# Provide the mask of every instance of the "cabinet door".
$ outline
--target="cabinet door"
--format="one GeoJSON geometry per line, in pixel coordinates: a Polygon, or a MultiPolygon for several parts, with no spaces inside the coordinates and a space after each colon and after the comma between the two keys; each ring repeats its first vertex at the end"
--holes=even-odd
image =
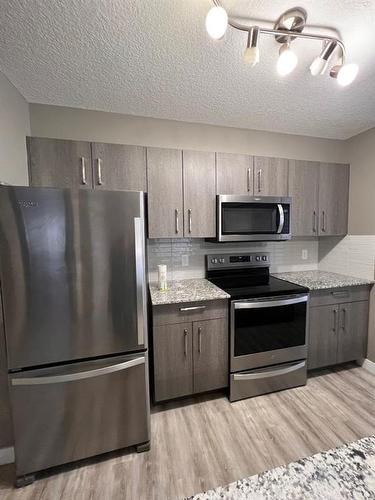
{"type": "Polygon", "coordinates": [[[341,304],[339,310],[339,329],[338,352],[338,357],[337,362],[339,363],[356,360],[365,357],[366,351],[366,345],[368,325],[368,302],[362,301],[364,302],[357,302],[341,304]]]}
{"type": "Polygon", "coordinates": [[[319,212],[318,207],[319,171],[319,162],[289,160],[289,196],[292,197],[292,236],[318,236],[318,216],[319,212]]]}
{"type": "Polygon", "coordinates": [[[217,192],[217,194],[253,194],[253,158],[247,155],[226,153],[216,153],[216,160],[217,192]]]}
{"type": "Polygon", "coordinates": [[[309,327],[308,367],[310,369],[318,368],[331,365],[336,364],[337,360],[337,349],[338,339],[337,334],[339,305],[327,305],[329,306],[314,307],[310,308],[309,327]]]}
{"type": "Polygon", "coordinates": [[[133,146],[116,144],[92,143],[92,153],[94,173],[94,184],[96,189],[117,190],[142,191],[146,191],[146,148],[139,146],[133,146]]]}
{"type": "Polygon", "coordinates": [[[184,233],[185,237],[214,237],[216,234],[216,206],[215,202],[216,196],[215,173],[215,153],[191,151],[183,151],[183,168],[184,190],[184,233]]]}
{"type": "Polygon", "coordinates": [[[254,195],[269,196],[288,196],[288,160],[284,159],[263,157],[254,157],[254,195]]]}
{"type": "Polygon", "coordinates": [[[74,141],[44,138],[28,137],[27,142],[30,186],[66,188],[92,188],[91,148],[89,142],[74,141]]]}
{"type": "Polygon", "coordinates": [[[330,235],[343,235],[347,234],[348,222],[349,177],[349,166],[337,164],[320,164],[319,193],[320,218],[319,233],[321,236],[330,235]]]}
{"type": "Polygon", "coordinates": [[[153,330],[154,368],[155,400],[160,401],[179,397],[193,393],[193,375],[192,352],[192,323],[182,323],[169,325],[155,326],[153,330]]]}
{"type": "Polygon", "coordinates": [[[148,189],[148,212],[149,238],[178,238],[183,237],[183,199],[182,166],[182,152],[178,150],[154,148],[147,148],[147,167],[148,189]]]}
{"type": "Polygon", "coordinates": [[[226,318],[222,318],[193,323],[193,343],[194,387],[194,393],[202,392],[225,387],[228,385],[228,330],[226,318]]]}

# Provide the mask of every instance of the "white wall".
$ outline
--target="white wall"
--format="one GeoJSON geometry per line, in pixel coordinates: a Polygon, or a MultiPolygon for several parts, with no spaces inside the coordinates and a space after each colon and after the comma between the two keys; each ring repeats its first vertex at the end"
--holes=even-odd
{"type": "Polygon", "coordinates": [[[30,134],[29,105],[14,86],[8,81],[4,75],[0,72],[0,182],[5,182],[17,185],[28,185],[28,178],[26,148],[25,136],[30,134]]]}
{"type": "Polygon", "coordinates": [[[242,153],[264,156],[270,156],[330,162],[347,162],[346,152],[342,141],[266,132],[158,119],[46,105],[30,104],[31,131],[33,136],[141,145],[161,147],[242,153]]]}

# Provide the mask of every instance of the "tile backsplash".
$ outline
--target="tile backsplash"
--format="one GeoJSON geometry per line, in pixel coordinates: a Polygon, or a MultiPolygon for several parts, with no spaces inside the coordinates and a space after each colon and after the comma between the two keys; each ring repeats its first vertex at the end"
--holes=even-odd
{"type": "Polygon", "coordinates": [[[157,264],[166,264],[168,269],[168,280],[173,280],[193,278],[200,278],[205,276],[205,254],[240,252],[254,252],[258,251],[271,252],[271,272],[280,272],[318,269],[318,239],[295,239],[283,242],[230,243],[221,244],[209,242],[202,239],[158,239],[148,240],[148,265],[150,282],[157,282],[157,264]],[[302,259],[302,250],[307,250],[307,259],[302,259]]]}
{"type": "Polygon", "coordinates": [[[345,274],[372,280],[374,279],[375,257],[375,235],[348,235],[343,238],[331,237],[321,238],[319,242],[319,269],[345,274]]]}

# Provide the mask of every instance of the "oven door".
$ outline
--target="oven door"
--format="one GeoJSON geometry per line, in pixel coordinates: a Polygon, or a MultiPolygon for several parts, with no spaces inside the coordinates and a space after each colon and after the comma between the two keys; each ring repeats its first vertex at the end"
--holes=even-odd
{"type": "Polygon", "coordinates": [[[231,306],[231,372],[251,369],[306,358],[307,352],[306,334],[307,330],[307,308],[308,294],[303,294],[245,300],[232,301],[231,306]]]}
{"type": "Polygon", "coordinates": [[[290,239],[290,198],[264,197],[254,197],[230,195],[219,195],[217,207],[217,237],[218,241],[238,241],[281,240],[290,239]]]}

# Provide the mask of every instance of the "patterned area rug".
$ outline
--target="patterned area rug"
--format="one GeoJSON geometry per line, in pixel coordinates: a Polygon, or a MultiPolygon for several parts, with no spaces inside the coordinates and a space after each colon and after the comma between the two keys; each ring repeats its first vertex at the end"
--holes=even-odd
{"type": "Polygon", "coordinates": [[[232,483],[225,487],[221,487],[190,497],[190,500],[214,500],[218,499],[243,500],[264,500],[268,499],[287,500],[332,500],[349,499],[362,500],[375,499],[375,435],[329,451],[320,453],[287,465],[232,483]]]}

